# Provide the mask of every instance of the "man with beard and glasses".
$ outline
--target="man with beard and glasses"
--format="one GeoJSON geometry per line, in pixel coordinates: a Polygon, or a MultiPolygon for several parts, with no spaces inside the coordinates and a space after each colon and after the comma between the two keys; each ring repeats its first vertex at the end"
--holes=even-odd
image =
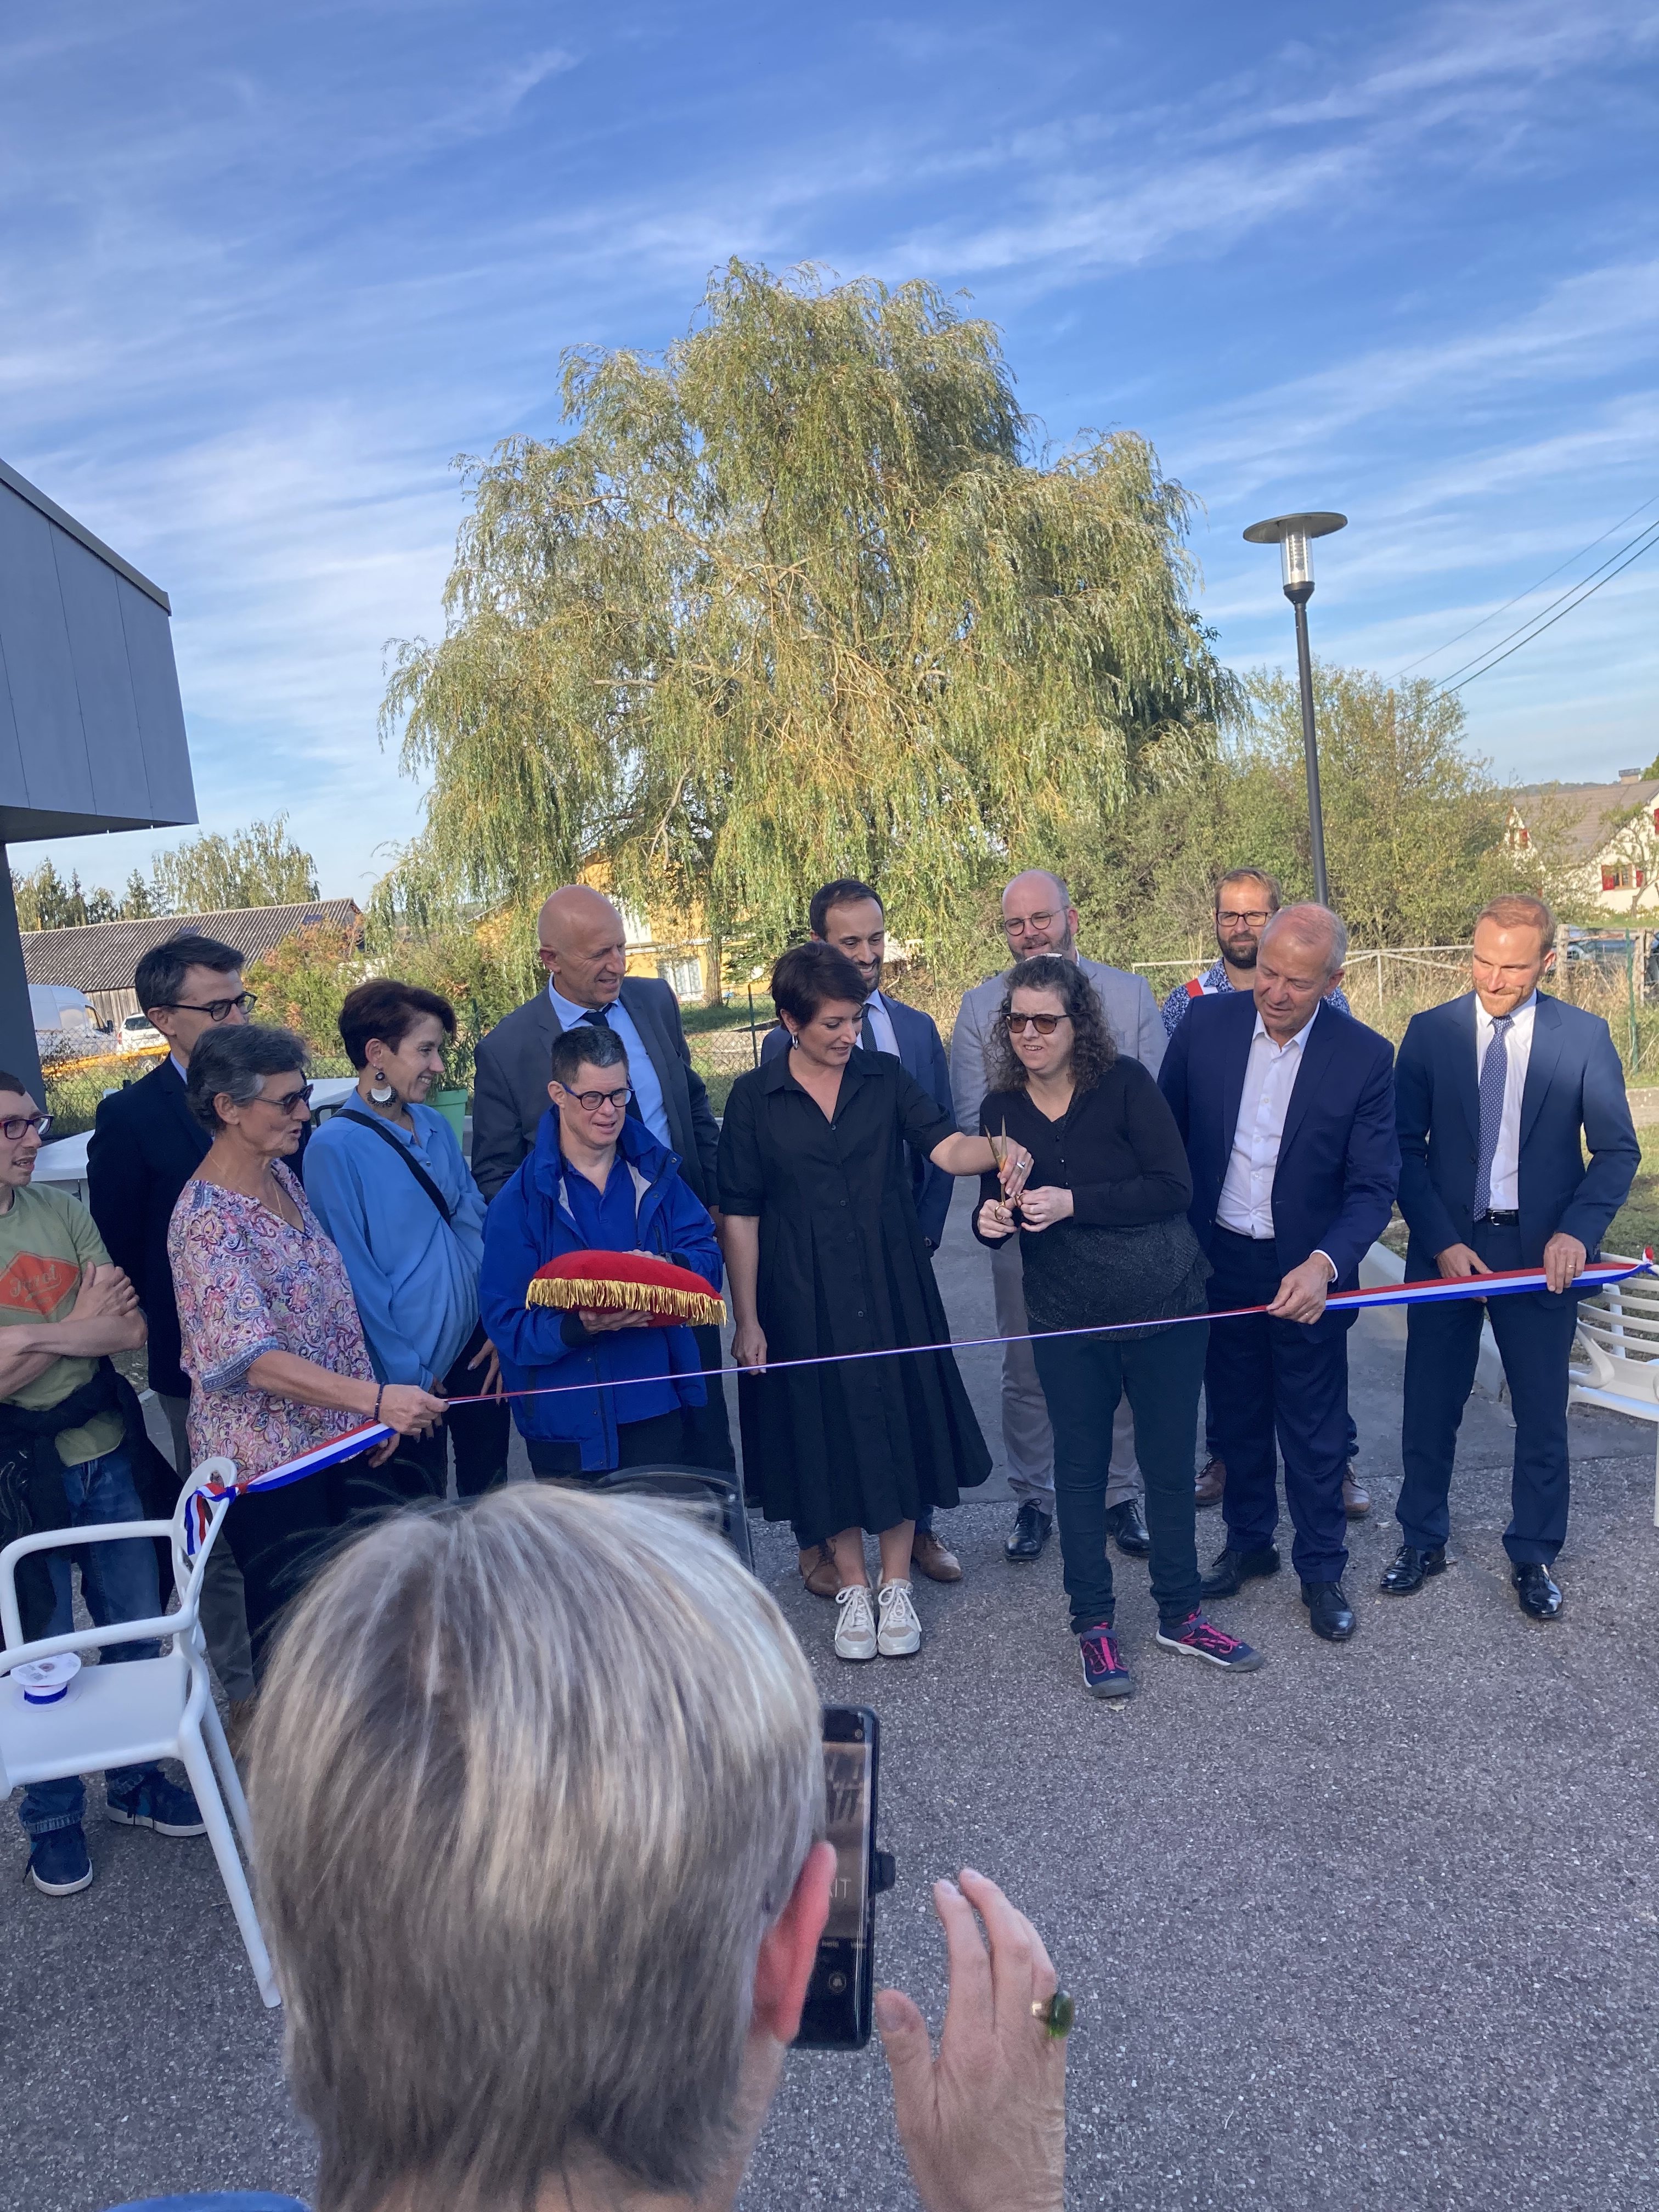
{"type": "MultiPolygon", "coordinates": [[[[1279,880],[1266,872],[1247,866],[1222,877],[1215,890],[1215,935],[1220,956],[1200,975],[1171,990],[1162,1005],[1162,1021],[1167,1035],[1172,1039],[1191,1005],[1200,997],[1253,991],[1259,944],[1262,932],[1283,903],[1279,880]]],[[[1206,1392],[1206,1463],[1195,1477],[1195,1502],[1200,1509],[1219,1504],[1224,1489],[1225,1467],[1218,1450],[1206,1392]]],[[[1357,1429],[1348,1416],[1347,1465],[1343,1484],[1345,1511],[1349,1520],[1361,1520],[1370,1512],[1370,1496],[1358,1479],[1354,1463],[1358,1449],[1357,1429]]],[[[1323,1001],[1337,1012],[1351,1015],[1352,1009],[1340,988],[1334,988],[1323,1001]]]]}

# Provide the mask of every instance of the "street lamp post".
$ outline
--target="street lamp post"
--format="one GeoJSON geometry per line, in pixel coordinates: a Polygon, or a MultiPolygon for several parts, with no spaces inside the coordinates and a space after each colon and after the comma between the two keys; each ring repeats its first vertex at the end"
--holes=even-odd
{"type": "Polygon", "coordinates": [[[1310,541],[1346,527],[1346,517],[1333,512],[1311,512],[1277,517],[1252,525],[1243,532],[1247,542],[1279,544],[1281,551],[1283,590],[1294,609],[1311,848],[1316,898],[1321,904],[1329,906],[1318,765],[1314,703],[1306,604],[1315,590],[1310,541]]]}

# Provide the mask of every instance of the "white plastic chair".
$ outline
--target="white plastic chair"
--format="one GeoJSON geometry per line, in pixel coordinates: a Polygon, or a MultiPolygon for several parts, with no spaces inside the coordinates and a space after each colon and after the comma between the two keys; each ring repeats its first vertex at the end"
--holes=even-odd
{"type": "MultiPolygon", "coordinates": [[[[1579,1302],[1577,1334],[1569,1370],[1569,1403],[1591,1404],[1659,1425],[1659,1278],[1638,1274],[1579,1302]]],[[[1655,1525],[1659,1527],[1659,1452],[1656,1453],[1655,1525]]]]}
{"type": "MultiPolygon", "coordinates": [[[[246,1801],[215,1707],[199,1624],[199,1603],[204,1565],[233,1501],[216,1503],[193,1559],[186,1554],[185,1528],[195,1486],[193,1481],[181,1495],[171,1522],[139,1522],[53,1530],[20,1538],[0,1550],[0,1623],[6,1649],[0,1652],[0,1790],[167,1758],[183,1763],[263,1999],[269,2008],[281,2001],[236,1843],[236,1832],[251,1851],[252,1836],[246,1801]],[[180,1607],[170,1614],[24,1643],[15,1586],[16,1565],[27,1554],[94,1543],[168,1538],[180,1607]],[[65,1699],[49,1706],[27,1705],[19,1686],[6,1678],[28,1661],[128,1643],[171,1638],[171,1650],[155,1658],[82,1667],[65,1699]]],[[[229,1461],[216,1460],[194,1473],[232,1482],[236,1473],[229,1461]]]]}

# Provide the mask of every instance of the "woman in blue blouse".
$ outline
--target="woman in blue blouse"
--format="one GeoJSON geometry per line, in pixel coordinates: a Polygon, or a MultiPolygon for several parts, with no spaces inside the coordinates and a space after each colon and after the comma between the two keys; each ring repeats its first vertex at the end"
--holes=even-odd
{"type": "MultiPolygon", "coordinates": [[[[340,1011],[339,1030],[349,1058],[360,1073],[356,1097],[313,1133],[302,1165],[307,1196],[345,1262],[377,1381],[414,1384],[447,1397],[500,1391],[499,1362],[479,1321],[478,1290],[485,1206],[450,1123],[423,1101],[443,1073],[443,1044],[456,1033],[454,1011],[441,996],[400,981],[375,979],[351,992],[340,1011]]],[[[434,1496],[447,1488],[447,1436],[453,1439],[458,1492],[474,1497],[505,1478],[509,1425],[505,1402],[457,1407],[432,1437],[404,1439],[399,1456],[425,1465],[434,1496]]]]}

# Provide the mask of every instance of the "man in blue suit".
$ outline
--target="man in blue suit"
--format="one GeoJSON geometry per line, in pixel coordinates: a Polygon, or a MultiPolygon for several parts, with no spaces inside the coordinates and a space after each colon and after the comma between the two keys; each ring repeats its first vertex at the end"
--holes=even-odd
{"type": "Polygon", "coordinates": [[[1197,999],[1172,1037],[1158,1079],[1185,1141],[1195,1194],[1188,1215],[1214,1269],[1208,1288],[1211,1311],[1265,1305],[1267,1313],[1211,1325],[1206,1396],[1228,1474],[1223,1498],[1227,1543],[1202,1585],[1206,1595],[1233,1595],[1244,1580],[1278,1571],[1276,1431],[1295,1538],[1292,1555],[1314,1632],[1338,1643],[1352,1636],[1355,1620],[1346,1595],[1346,1332],[1353,1316],[1326,1310],[1329,1289],[1357,1287],[1359,1261],[1389,1220],[1399,1176],[1390,1046],[1386,1039],[1322,1002],[1340,981],[1347,932],[1329,910],[1306,903],[1281,909],[1261,933],[1252,992],[1197,999]]]}
{"type": "Polygon", "coordinates": [[[1504,1537],[1522,1610],[1541,1620],[1559,1613],[1563,1596],[1549,1571],[1565,1538],[1569,1509],[1568,1364],[1578,1302],[1571,1286],[1627,1196],[1640,1157],[1618,1056],[1604,1019],[1537,992],[1538,981],[1554,961],[1555,918],[1541,899],[1509,895],[1484,908],[1474,930],[1471,993],[1413,1018],[1400,1049],[1397,1078],[1402,1166],[1399,1200],[1409,1229],[1407,1279],[1460,1279],[1541,1264],[1549,1290],[1408,1310],[1402,1444],[1405,1478],[1396,1510],[1404,1542],[1381,1588],[1391,1595],[1409,1595],[1444,1569],[1455,1437],[1474,1376],[1482,1320],[1489,1318],[1502,1359],[1516,1421],[1511,1518],[1504,1537]]]}
{"type": "MultiPolygon", "coordinates": [[[[814,939],[832,944],[854,963],[868,989],[859,1048],[890,1054],[954,1121],[949,1063],[933,1018],[883,993],[879,986],[885,954],[884,910],[878,894],[861,880],[842,878],[820,887],[809,902],[809,930],[814,939]]],[[[913,1152],[910,1163],[914,1198],[919,1221],[930,1255],[941,1243],[955,1180],[913,1152]]],[[[934,1533],[931,1508],[918,1516],[912,1563],[930,1579],[952,1582],[962,1578],[959,1561],[934,1533]]],[[[817,1547],[800,1555],[802,1577],[815,1595],[834,1597],[839,1581],[827,1547],[817,1547]]],[[[763,1060],[788,1049],[788,1034],[781,1025],[768,1035],[762,1049],[763,1060]]]]}

